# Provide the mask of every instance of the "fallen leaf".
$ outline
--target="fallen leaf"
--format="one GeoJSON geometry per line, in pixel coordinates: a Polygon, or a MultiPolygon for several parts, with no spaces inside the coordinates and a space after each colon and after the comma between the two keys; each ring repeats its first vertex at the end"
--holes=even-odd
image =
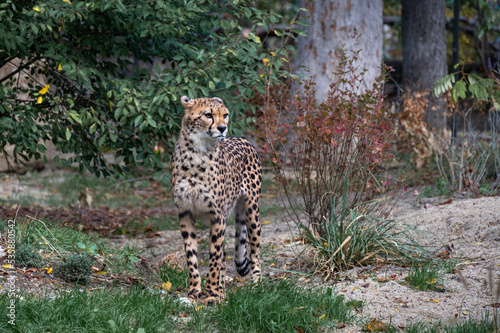
{"type": "Polygon", "coordinates": [[[243,278],[238,277],[240,276],[235,276],[234,279],[235,282],[243,282],[247,280],[248,278],[243,277],[243,278]]]}
{"type": "Polygon", "coordinates": [[[366,330],[370,332],[382,332],[386,330],[386,324],[374,318],[374,319],[371,320],[369,324],[367,324],[366,330]]]}
{"type": "Polygon", "coordinates": [[[272,222],[270,220],[266,220],[261,223],[264,225],[269,224],[272,222]]]}
{"type": "Polygon", "coordinates": [[[43,100],[43,97],[41,96],[39,96],[37,100],[37,104],[41,104],[43,100]]]}
{"type": "Polygon", "coordinates": [[[377,281],[381,283],[383,283],[387,282],[391,280],[391,278],[387,277],[377,277],[377,281]]]}
{"type": "Polygon", "coordinates": [[[103,275],[107,273],[106,271],[98,271],[97,274],[99,274],[103,275]]]}
{"type": "Polygon", "coordinates": [[[297,333],[304,333],[303,330],[298,327],[295,327],[295,328],[297,331],[297,333]]]}
{"type": "Polygon", "coordinates": [[[300,307],[298,308],[294,308],[289,311],[291,313],[299,310],[305,307],[300,307]]]}
{"type": "Polygon", "coordinates": [[[500,303],[493,303],[488,305],[482,306],[485,307],[490,306],[494,308],[500,308],[500,303]]]}
{"type": "Polygon", "coordinates": [[[51,267],[47,270],[47,274],[50,274],[53,270],[53,268],[51,267]]]}
{"type": "Polygon", "coordinates": [[[163,282],[162,285],[162,289],[166,291],[169,291],[171,289],[172,285],[168,280],[167,282],[163,282]]]}
{"type": "Polygon", "coordinates": [[[15,267],[9,264],[4,264],[6,265],[2,265],[2,267],[7,268],[13,268],[15,267]]]}
{"type": "Polygon", "coordinates": [[[450,204],[451,203],[453,202],[453,198],[452,200],[451,198],[443,202],[437,204],[437,206],[450,204]]]}

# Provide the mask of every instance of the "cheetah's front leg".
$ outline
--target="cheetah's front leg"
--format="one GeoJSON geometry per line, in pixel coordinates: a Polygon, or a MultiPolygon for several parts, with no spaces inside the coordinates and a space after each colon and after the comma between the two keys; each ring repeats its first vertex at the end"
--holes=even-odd
{"type": "Polygon", "coordinates": [[[207,302],[215,302],[222,299],[224,297],[222,284],[223,266],[224,239],[226,224],[225,218],[214,218],[211,223],[210,230],[210,248],[209,271],[207,279],[206,290],[208,295],[207,302]]]}
{"type": "Polygon", "coordinates": [[[183,239],[187,262],[189,281],[189,289],[188,296],[193,299],[198,298],[201,292],[201,279],[198,268],[198,261],[197,257],[198,251],[198,247],[197,238],[194,225],[195,223],[193,215],[190,211],[187,211],[179,214],[181,234],[183,239]]]}

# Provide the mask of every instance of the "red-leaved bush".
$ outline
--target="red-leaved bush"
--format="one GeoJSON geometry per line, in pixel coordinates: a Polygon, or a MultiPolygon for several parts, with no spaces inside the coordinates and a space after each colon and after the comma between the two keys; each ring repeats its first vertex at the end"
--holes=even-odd
{"type": "MultiPolygon", "coordinates": [[[[383,88],[388,72],[385,67],[371,88],[361,91],[364,72],[359,73],[355,64],[359,52],[343,52],[336,74],[337,80],[330,84],[327,100],[321,101],[316,100],[315,83],[309,79],[296,81],[300,88],[293,99],[282,100],[277,96],[267,96],[266,104],[262,110],[262,123],[265,128],[265,142],[264,149],[272,162],[275,179],[284,190],[290,205],[293,220],[301,225],[305,214],[309,227],[319,232],[338,209],[343,193],[348,193],[343,208],[359,207],[359,204],[383,195],[388,188],[395,184],[387,176],[382,180],[379,166],[392,157],[391,150],[396,123],[393,115],[383,106],[383,88]]],[[[377,209],[376,205],[367,205],[369,210],[377,209]]]]}

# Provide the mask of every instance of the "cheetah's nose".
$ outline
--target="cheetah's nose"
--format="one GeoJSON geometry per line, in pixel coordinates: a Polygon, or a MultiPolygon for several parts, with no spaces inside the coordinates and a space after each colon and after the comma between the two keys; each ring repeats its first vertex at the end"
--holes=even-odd
{"type": "Polygon", "coordinates": [[[225,126],[218,126],[217,129],[222,133],[225,131],[227,127],[225,126]]]}

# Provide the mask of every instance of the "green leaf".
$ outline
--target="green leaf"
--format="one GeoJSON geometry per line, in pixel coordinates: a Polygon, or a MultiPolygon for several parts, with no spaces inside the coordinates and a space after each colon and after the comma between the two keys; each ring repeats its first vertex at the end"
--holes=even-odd
{"type": "Polygon", "coordinates": [[[449,74],[441,79],[434,83],[433,89],[433,93],[437,96],[439,96],[452,88],[455,81],[455,74],[449,74]]]}
{"type": "Polygon", "coordinates": [[[146,119],[149,125],[155,128],[157,128],[157,124],[156,121],[149,116],[146,119]]]}
{"type": "Polygon", "coordinates": [[[66,140],[70,140],[71,138],[71,132],[69,128],[66,128],[65,133],[66,140]]]}
{"type": "Polygon", "coordinates": [[[455,102],[457,102],[459,97],[460,98],[464,99],[466,98],[467,86],[465,80],[459,80],[455,85],[452,91],[452,96],[455,102]]]}
{"type": "Polygon", "coordinates": [[[144,117],[143,116],[141,113],[140,115],[139,115],[135,118],[134,125],[136,127],[142,122],[144,117]]]}

